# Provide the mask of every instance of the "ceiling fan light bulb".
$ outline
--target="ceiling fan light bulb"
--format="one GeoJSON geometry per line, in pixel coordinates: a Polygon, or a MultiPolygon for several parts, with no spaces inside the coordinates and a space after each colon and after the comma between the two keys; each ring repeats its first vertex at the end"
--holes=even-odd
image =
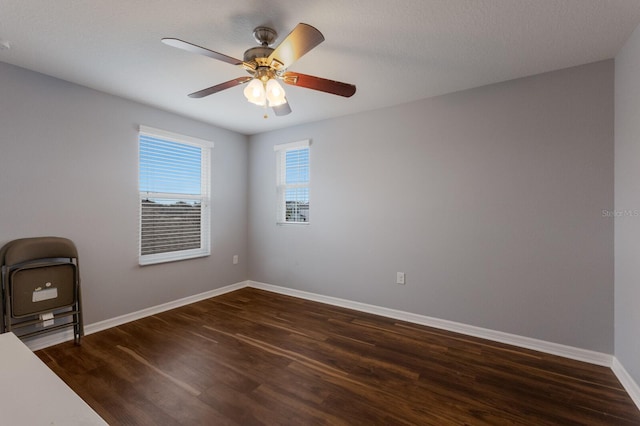
{"type": "Polygon", "coordinates": [[[279,83],[275,79],[271,79],[267,82],[266,89],[266,97],[268,100],[270,106],[278,106],[286,103],[285,92],[279,83]]]}
{"type": "Polygon", "coordinates": [[[253,79],[245,88],[243,92],[248,101],[252,103],[257,105],[264,106],[266,101],[265,96],[265,89],[263,83],[258,79],[253,79]]]}

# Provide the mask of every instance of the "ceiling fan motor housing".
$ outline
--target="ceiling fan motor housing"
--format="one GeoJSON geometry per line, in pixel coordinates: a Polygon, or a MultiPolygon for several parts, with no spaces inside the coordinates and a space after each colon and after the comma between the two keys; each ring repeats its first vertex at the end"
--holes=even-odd
{"type": "Polygon", "coordinates": [[[268,59],[274,50],[270,45],[274,43],[277,38],[277,32],[269,27],[256,27],[253,32],[253,36],[260,45],[249,49],[245,51],[243,59],[245,63],[255,65],[255,67],[249,67],[248,72],[257,78],[261,78],[265,82],[270,78],[275,78],[275,71],[280,69],[282,64],[275,60],[269,61],[268,59]]]}
{"type": "Polygon", "coordinates": [[[267,59],[273,51],[275,49],[268,47],[262,46],[258,46],[249,49],[244,52],[244,56],[243,58],[244,62],[250,62],[255,61],[258,66],[269,66],[266,62],[267,59]]]}

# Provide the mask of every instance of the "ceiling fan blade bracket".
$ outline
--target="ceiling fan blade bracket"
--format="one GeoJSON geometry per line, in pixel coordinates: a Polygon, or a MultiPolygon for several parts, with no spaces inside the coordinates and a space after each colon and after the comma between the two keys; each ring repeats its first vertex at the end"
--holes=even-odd
{"type": "Polygon", "coordinates": [[[257,68],[257,64],[254,62],[243,62],[242,65],[242,67],[246,70],[250,72],[255,71],[257,68]]]}
{"type": "Polygon", "coordinates": [[[284,64],[280,61],[279,60],[274,58],[275,59],[272,59],[269,65],[272,68],[277,71],[284,70],[284,64]]]}
{"type": "Polygon", "coordinates": [[[289,84],[294,85],[297,83],[298,79],[298,75],[294,74],[286,73],[282,75],[281,78],[285,83],[289,84]]]}

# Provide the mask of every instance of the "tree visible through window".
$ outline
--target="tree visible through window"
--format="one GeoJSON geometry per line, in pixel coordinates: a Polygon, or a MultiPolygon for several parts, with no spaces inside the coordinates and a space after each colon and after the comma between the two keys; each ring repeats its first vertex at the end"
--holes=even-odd
{"type": "Polygon", "coordinates": [[[149,264],[210,255],[210,215],[209,211],[210,193],[210,153],[213,143],[149,128],[141,127],[139,137],[139,182],[140,204],[140,241],[139,264],[149,264]]]}
{"type": "Polygon", "coordinates": [[[309,205],[310,161],[309,156],[310,152],[308,140],[290,144],[276,145],[275,148],[277,156],[277,182],[278,212],[277,223],[309,223],[309,205]]]}

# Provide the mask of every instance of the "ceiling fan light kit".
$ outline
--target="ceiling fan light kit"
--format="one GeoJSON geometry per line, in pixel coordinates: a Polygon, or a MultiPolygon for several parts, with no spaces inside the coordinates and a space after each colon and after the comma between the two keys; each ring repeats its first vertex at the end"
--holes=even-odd
{"type": "Polygon", "coordinates": [[[256,105],[264,106],[266,101],[266,95],[264,85],[260,80],[256,79],[252,79],[248,85],[244,88],[244,94],[248,101],[256,105]]]}
{"type": "Polygon", "coordinates": [[[278,37],[276,31],[270,28],[261,26],[254,29],[253,36],[260,45],[246,50],[241,61],[232,57],[174,38],[163,38],[162,42],[168,45],[182,49],[193,53],[200,54],[241,67],[250,74],[250,77],[241,77],[189,94],[193,98],[201,98],[235,86],[248,83],[243,92],[249,102],[264,107],[272,107],[277,116],[288,115],[291,111],[284,90],[278,80],[286,84],[315,90],[345,97],[350,97],[357,91],[354,85],[288,71],[287,70],[292,64],[323,41],[324,37],[317,29],[307,24],[299,23],[275,49],[270,47],[278,37]]]}
{"type": "Polygon", "coordinates": [[[269,102],[269,106],[278,106],[286,103],[285,92],[279,83],[274,79],[270,79],[266,84],[266,97],[269,102]]]}

